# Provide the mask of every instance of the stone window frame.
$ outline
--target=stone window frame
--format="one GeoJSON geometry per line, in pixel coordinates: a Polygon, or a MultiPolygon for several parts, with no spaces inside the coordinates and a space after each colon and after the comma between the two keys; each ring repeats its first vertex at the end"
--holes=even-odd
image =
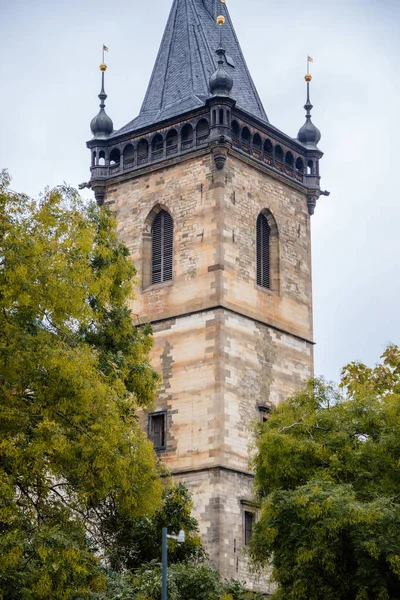
{"type": "Polygon", "coordinates": [[[154,412],[148,414],[148,437],[150,441],[154,444],[154,448],[157,452],[161,451],[166,450],[167,442],[167,412],[165,409],[160,411],[154,412]],[[157,447],[154,443],[154,439],[152,433],[152,424],[155,418],[160,418],[158,417],[163,417],[163,429],[164,427],[163,436],[163,444],[157,447]]]}
{"type": "Polygon", "coordinates": [[[264,208],[256,214],[254,231],[255,233],[255,285],[257,289],[267,293],[272,293],[279,296],[280,294],[280,255],[279,232],[278,226],[275,217],[269,208],[264,208]],[[269,278],[270,280],[268,288],[260,285],[257,282],[257,270],[258,266],[257,255],[257,223],[258,219],[261,214],[264,215],[267,220],[270,229],[269,242],[270,240],[269,259],[269,278]]]}
{"type": "Polygon", "coordinates": [[[253,528],[255,524],[258,520],[259,506],[253,502],[245,499],[241,500],[242,528],[242,547],[247,549],[249,545],[246,541],[246,513],[253,515],[252,528],[253,533],[253,528]]]}
{"type": "Polygon", "coordinates": [[[169,213],[172,219],[174,231],[175,234],[175,222],[173,214],[169,207],[161,203],[156,203],[148,214],[145,220],[142,233],[141,252],[141,288],[142,292],[173,285],[174,279],[174,266],[175,244],[175,235],[173,235],[172,264],[172,279],[164,282],[152,284],[152,227],[155,217],[163,210],[169,213]]]}

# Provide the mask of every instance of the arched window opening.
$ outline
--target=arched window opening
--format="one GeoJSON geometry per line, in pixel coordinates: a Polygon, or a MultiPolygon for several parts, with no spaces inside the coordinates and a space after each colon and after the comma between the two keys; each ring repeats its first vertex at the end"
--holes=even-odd
{"type": "Polygon", "coordinates": [[[134,148],[132,144],[127,144],[124,149],[123,152],[123,160],[124,164],[130,164],[134,162],[134,148]]]}
{"type": "Polygon", "coordinates": [[[232,139],[234,144],[237,145],[238,145],[239,141],[240,130],[238,122],[235,120],[233,120],[231,125],[232,131],[232,139]]]}
{"type": "Polygon", "coordinates": [[[173,129],[168,132],[166,139],[166,143],[167,155],[175,154],[178,150],[178,133],[176,129],[173,129]]]}
{"type": "Polygon", "coordinates": [[[110,159],[110,166],[119,164],[120,162],[120,151],[116,148],[115,148],[111,151],[109,161],[110,159]]]}
{"type": "Polygon", "coordinates": [[[224,113],[223,109],[220,109],[219,112],[219,124],[224,124],[224,113]]]}
{"type": "Polygon", "coordinates": [[[182,150],[184,150],[192,147],[193,145],[193,127],[189,124],[185,124],[182,129],[181,132],[181,142],[182,150]]]}
{"type": "Polygon", "coordinates": [[[105,166],[105,153],[103,150],[99,152],[99,160],[98,162],[99,166],[105,166]]]}
{"type": "Polygon", "coordinates": [[[247,127],[243,127],[242,132],[242,149],[247,152],[250,152],[250,145],[251,135],[249,130],[247,127]]]}
{"type": "Polygon", "coordinates": [[[163,138],[161,134],[156,134],[153,139],[152,142],[152,158],[155,159],[162,157],[163,153],[164,146],[164,142],[163,138]]]}
{"type": "Polygon", "coordinates": [[[294,162],[294,158],[292,153],[289,150],[286,154],[285,161],[288,166],[293,167],[294,162]]]}
{"type": "Polygon", "coordinates": [[[282,149],[279,145],[275,147],[275,165],[277,169],[283,170],[283,151],[282,149]]]}
{"type": "Polygon", "coordinates": [[[265,288],[270,288],[270,227],[266,216],[262,213],[258,216],[257,223],[257,284],[265,288]]]}
{"type": "Polygon", "coordinates": [[[137,148],[138,160],[138,164],[146,163],[148,160],[148,155],[149,147],[147,139],[143,139],[139,141],[137,148]]]}
{"type": "Polygon", "coordinates": [[[94,167],[96,164],[96,159],[97,155],[95,150],[92,154],[92,166],[94,167]]]}
{"type": "Polygon", "coordinates": [[[209,134],[209,124],[207,120],[205,119],[201,119],[198,123],[196,129],[196,133],[197,143],[198,145],[207,141],[209,134]]]}
{"type": "Polygon", "coordinates": [[[299,156],[296,161],[296,171],[303,173],[304,171],[304,165],[303,161],[299,156]]]}
{"type": "Polygon", "coordinates": [[[307,164],[307,174],[309,175],[313,175],[314,171],[314,167],[313,162],[311,159],[307,164]]]}
{"type": "Polygon", "coordinates": [[[212,113],[212,123],[214,127],[216,124],[216,110],[213,110],[212,113]]]}
{"type": "Polygon", "coordinates": [[[173,238],[173,221],[171,216],[166,210],[161,210],[154,219],[152,226],[152,284],[162,283],[167,281],[172,280],[173,238]]]}
{"type": "Polygon", "coordinates": [[[260,135],[257,133],[256,133],[253,138],[253,147],[260,151],[261,151],[262,147],[262,141],[260,135]]]}
{"type": "Polygon", "coordinates": [[[270,156],[272,156],[273,152],[273,146],[270,140],[268,139],[266,139],[264,145],[264,153],[270,156]]]}

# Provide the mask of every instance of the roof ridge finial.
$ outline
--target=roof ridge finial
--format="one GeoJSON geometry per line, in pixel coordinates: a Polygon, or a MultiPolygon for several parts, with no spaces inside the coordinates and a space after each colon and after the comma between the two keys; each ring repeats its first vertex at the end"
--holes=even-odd
{"type": "Polygon", "coordinates": [[[108,137],[113,131],[113,123],[110,117],[105,113],[105,100],[107,99],[107,95],[105,91],[105,73],[107,66],[104,61],[104,52],[109,50],[103,43],[103,56],[102,54],[103,61],[100,65],[101,77],[101,90],[98,96],[100,100],[100,111],[92,121],[90,127],[95,137],[108,137]]]}
{"type": "Polygon", "coordinates": [[[307,61],[307,74],[305,75],[305,79],[307,86],[307,95],[306,104],[303,106],[306,111],[306,122],[300,130],[298,134],[298,140],[304,144],[308,145],[317,146],[317,145],[321,138],[321,134],[318,128],[312,123],[311,118],[311,111],[313,106],[310,100],[310,84],[312,80],[312,75],[310,74],[310,70],[309,66],[310,62],[313,62],[313,60],[308,54],[307,61]]]}
{"type": "MultiPolygon", "coordinates": [[[[216,51],[218,58],[218,65],[217,69],[211,77],[209,83],[210,89],[213,96],[228,96],[233,86],[233,79],[229,72],[226,70],[225,65],[226,60],[225,56],[226,52],[223,46],[222,33],[222,27],[225,23],[225,17],[222,15],[218,15],[216,21],[217,24],[220,28],[220,40],[218,49],[216,51]]],[[[225,4],[225,0],[220,0],[222,4],[225,4]]]]}

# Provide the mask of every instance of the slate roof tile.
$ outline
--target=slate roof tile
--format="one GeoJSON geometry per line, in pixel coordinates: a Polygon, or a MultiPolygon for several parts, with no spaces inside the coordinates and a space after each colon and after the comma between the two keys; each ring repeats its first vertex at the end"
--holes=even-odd
{"type": "Polygon", "coordinates": [[[218,13],[225,14],[226,22],[223,28],[223,42],[228,60],[233,66],[225,66],[232,74],[234,85],[231,95],[240,108],[262,120],[269,122],[248,69],[227,9],[219,0],[174,0],[145,98],[138,117],[111,135],[113,137],[142,128],[202,106],[210,95],[208,80],[217,67],[217,58],[215,52],[219,44],[219,29],[215,22],[218,13]]]}

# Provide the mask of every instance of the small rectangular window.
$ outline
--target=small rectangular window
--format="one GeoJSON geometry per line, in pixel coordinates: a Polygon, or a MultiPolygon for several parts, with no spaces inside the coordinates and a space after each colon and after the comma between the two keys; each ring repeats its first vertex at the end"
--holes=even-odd
{"type": "Polygon", "coordinates": [[[255,520],[255,515],[254,513],[249,511],[245,511],[244,514],[244,539],[245,545],[246,547],[249,543],[251,539],[253,531],[253,528],[255,520]]]}
{"type": "Polygon", "coordinates": [[[260,418],[261,422],[264,423],[267,421],[271,411],[271,409],[269,406],[265,406],[264,405],[257,407],[259,408],[260,418]]]}
{"type": "Polygon", "coordinates": [[[149,438],[153,443],[156,450],[160,450],[165,449],[166,443],[166,412],[159,412],[161,413],[156,413],[149,416],[149,438]]]}

